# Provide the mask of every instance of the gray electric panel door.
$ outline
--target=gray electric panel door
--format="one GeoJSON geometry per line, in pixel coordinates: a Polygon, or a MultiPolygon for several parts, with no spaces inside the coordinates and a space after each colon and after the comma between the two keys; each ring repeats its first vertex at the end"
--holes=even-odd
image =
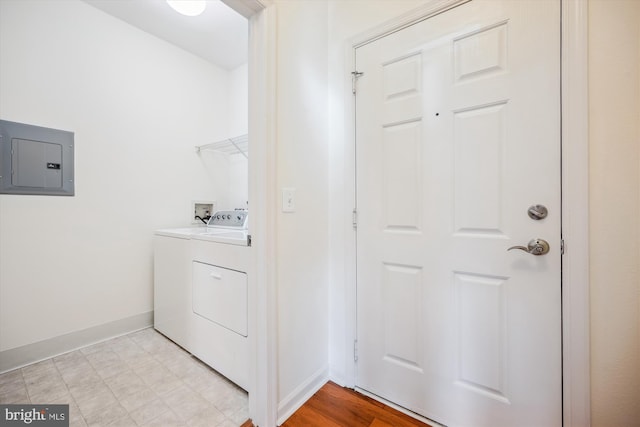
{"type": "Polygon", "coordinates": [[[58,144],[13,138],[12,143],[12,185],[19,187],[46,188],[49,189],[53,188],[62,189],[62,145],[58,144]]]}
{"type": "Polygon", "coordinates": [[[74,161],[73,150],[74,134],[71,132],[0,120],[0,193],[9,194],[68,195],[74,195],[74,161]]]}

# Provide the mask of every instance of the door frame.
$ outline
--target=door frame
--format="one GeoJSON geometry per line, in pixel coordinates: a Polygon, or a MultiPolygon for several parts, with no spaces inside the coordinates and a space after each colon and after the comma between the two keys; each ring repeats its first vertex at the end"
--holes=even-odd
{"type": "Polygon", "coordinates": [[[275,196],[276,164],[275,150],[276,142],[276,84],[277,32],[276,6],[274,0],[222,0],[230,7],[249,20],[248,84],[248,104],[249,150],[252,154],[249,159],[248,196],[252,212],[248,219],[252,237],[251,254],[248,281],[248,319],[250,335],[249,400],[249,413],[254,425],[265,427],[275,427],[277,416],[277,334],[276,275],[274,263],[270,262],[269,255],[275,252],[277,234],[276,229],[277,200],[275,196]]]}
{"type": "MultiPolygon", "coordinates": [[[[588,0],[561,0],[561,125],[562,159],[561,169],[562,203],[561,234],[566,246],[562,261],[562,326],[563,426],[590,426],[590,417],[589,262],[588,107],[587,55],[588,41],[588,0]]],[[[427,4],[366,31],[349,40],[345,53],[345,88],[351,85],[351,72],[355,70],[355,51],[358,47],[471,0],[430,0],[427,4]]],[[[346,349],[345,360],[354,360],[349,343],[354,343],[357,337],[356,262],[356,236],[350,215],[343,224],[346,238],[345,259],[353,261],[345,263],[346,306],[352,308],[346,318],[345,337],[346,349]]],[[[355,163],[355,100],[350,91],[345,96],[345,141],[353,141],[345,146],[345,205],[350,210],[355,207],[356,199],[355,163]]],[[[356,378],[356,361],[346,364],[345,385],[354,387],[356,378]]]]}

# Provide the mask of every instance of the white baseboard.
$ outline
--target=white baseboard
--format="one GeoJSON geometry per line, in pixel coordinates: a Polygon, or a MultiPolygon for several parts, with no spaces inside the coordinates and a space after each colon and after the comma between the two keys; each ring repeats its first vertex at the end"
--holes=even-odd
{"type": "Polygon", "coordinates": [[[147,312],[93,327],[58,336],[34,343],[0,352],[0,373],[9,371],[90,345],[132,332],[149,327],[153,325],[153,311],[147,312]]]}
{"type": "Polygon", "coordinates": [[[325,366],[312,375],[279,403],[278,408],[278,414],[277,425],[281,425],[328,381],[328,366],[325,366]]]}

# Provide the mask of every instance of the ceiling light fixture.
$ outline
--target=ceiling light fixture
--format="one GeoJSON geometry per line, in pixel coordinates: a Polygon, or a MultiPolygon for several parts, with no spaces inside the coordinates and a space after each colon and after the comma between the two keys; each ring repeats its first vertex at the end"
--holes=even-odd
{"type": "Polygon", "coordinates": [[[206,0],[166,0],[167,4],[172,7],[176,11],[187,16],[197,16],[203,13],[206,7],[206,0]]]}

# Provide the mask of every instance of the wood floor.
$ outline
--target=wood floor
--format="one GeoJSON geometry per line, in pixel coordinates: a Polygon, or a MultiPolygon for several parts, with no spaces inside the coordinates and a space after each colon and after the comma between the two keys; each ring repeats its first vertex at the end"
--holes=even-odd
{"type": "MultiPolygon", "coordinates": [[[[414,419],[388,406],[352,390],[341,387],[329,381],[285,422],[281,427],[412,427],[417,426],[428,427],[428,425],[414,419]]],[[[250,427],[253,425],[249,421],[241,427],[250,427]]]]}

